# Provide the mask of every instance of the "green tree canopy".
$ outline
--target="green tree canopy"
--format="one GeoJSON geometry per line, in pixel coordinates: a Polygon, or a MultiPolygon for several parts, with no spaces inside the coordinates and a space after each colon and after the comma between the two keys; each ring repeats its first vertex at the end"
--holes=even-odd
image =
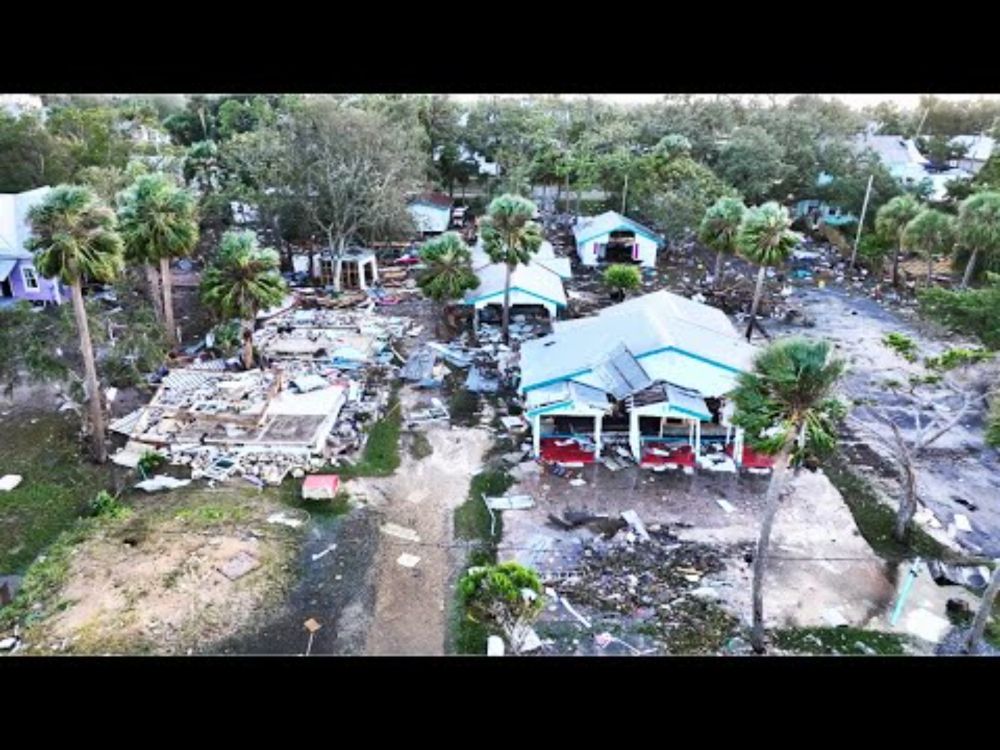
{"type": "Polygon", "coordinates": [[[418,280],[418,285],[427,296],[438,302],[445,302],[463,297],[466,291],[477,288],[480,282],[472,269],[470,252],[466,244],[458,234],[450,232],[432,239],[425,243],[420,252],[421,259],[426,268],[418,280]]]}

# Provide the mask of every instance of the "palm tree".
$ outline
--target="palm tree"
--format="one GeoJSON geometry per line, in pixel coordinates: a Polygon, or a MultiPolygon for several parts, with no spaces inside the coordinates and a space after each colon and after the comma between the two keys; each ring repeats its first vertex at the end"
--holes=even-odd
{"type": "Polygon", "coordinates": [[[468,290],[474,289],[479,286],[479,280],[472,269],[470,252],[466,244],[457,233],[450,232],[430,240],[421,248],[420,257],[426,268],[418,280],[418,285],[427,296],[444,306],[448,301],[460,298],[468,290]]]}
{"type": "Polygon", "coordinates": [[[228,232],[223,235],[217,257],[204,273],[201,284],[202,299],[220,318],[239,318],[243,325],[243,364],[246,369],[253,367],[253,342],[252,338],[256,316],[260,310],[276,306],[283,300],[287,287],[279,272],[279,254],[271,248],[260,248],[252,231],[228,232]]]}
{"type": "Polygon", "coordinates": [[[907,245],[915,250],[927,260],[927,285],[931,286],[933,271],[933,259],[935,254],[949,254],[955,242],[956,236],[956,225],[953,217],[935,209],[925,209],[906,225],[903,233],[903,237],[907,245]]]}
{"type": "Polygon", "coordinates": [[[26,246],[36,252],[35,265],[43,276],[56,279],[70,287],[85,373],[84,383],[89,406],[95,457],[100,464],[107,460],[102,403],[87,315],[82,290],[84,279],[109,283],[123,270],[122,240],[116,229],[115,213],[102,204],[90,188],[80,186],[60,185],[47,194],[44,200],[28,212],[33,234],[26,246]]]}
{"type": "Polygon", "coordinates": [[[518,195],[504,194],[491,202],[488,208],[488,215],[481,220],[480,230],[485,250],[493,262],[504,263],[506,267],[502,322],[503,343],[509,343],[509,303],[511,274],[518,264],[528,264],[532,255],[537,252],[543,240],[541,226],[532,219],[536,211],[535,203],[518,195]]]}
{"type": "Polygon", "coordinates": [[[959,207],[958,228],[960,241],[965,246],[971,248],[972,252],[963,275],[962,288],[967,287],[972,278],[976,266],[977,256],[981,253],[988,259],[993,255],[1000,252],[1000,192],[987,191],[975,194],[966,199],[959,207]]]}
{"type": "Polygon", "coordinates": [[[787,209],[774,202],[768,202],[761,206],[748,209],[745,213],[737,231],[736,246],[740,253],[750,261],[759,265],[759,270],[746,333],[748,341],[751,339],[764,282],[767,267],[776,266],[787,260],[800,236],[790,230],[791,221],[787,209]]]}
{"type": "Polygon", "coordinates": [[[193,196],[162,174],[140,176],[120,197],[119,224],[125,242],[127,257],[146,266],[148,278],[153,289],[153,307],[161,309],[168,340],[172,346],[177,343],[172,300],[172,287],[170,265],[172,258],[187,256],[198,242],[198,224],[193,196]],[[162,303],[155,291],[155,275],[151,264],[159,261],[162,286],[162,303]]]}
{"type": "Polygon", "coordinates": [[[829,395],[844,370],[844,362],[830,358],[830,347],[827,342],[798,339],[785,339],[772,344],[756,357],[752,371],[740,375],[737,387],[732,396],[736,411],[732,422],[746,430],[747,440],[754,449],[775,456],[772,474],[766,497],[764,515],[754,561],[752,646],[758,654],[764,651],[763,588],[771,532],[791,461],[800,462],[805,454],[822,454],[834,448],[836,437],[836,423],[845,413],[844,405],[829,395]]]}
{"type": "Polygon", "coordinates": [[[897,243],[897,248],[893,251],[892,274],[892,283],[894,287],[898,284],[898,270],[899,256],[905,247],[904,240],[904,232],[906,227],[921,211],[919,201],[909,194],[903,194],[895,197],[879,208],[876,217],[876,231],[886,239],[897,243]]]}
{"type": "Polygon", "coordinates": [[[699,229],[699,241],[717,253],[713,277],[715,289],[719,287],[721,280],[723,255],[735,253],[736,247],[736,239],[740,224],[746,211],[745,205],[737,198],[723,196],[719,198],[714,204],[707,209],[699,229]]]}

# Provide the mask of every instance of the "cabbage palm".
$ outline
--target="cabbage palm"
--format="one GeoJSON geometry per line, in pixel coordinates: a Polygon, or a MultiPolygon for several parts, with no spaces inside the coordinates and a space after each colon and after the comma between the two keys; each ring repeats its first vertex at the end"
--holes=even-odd
{"type": "Polygon", "coordinates": [[[967,287],[974,273],[978,255],[983,254],[988,259],[992,256],[1000,253],[1000,192],[981,192],[971,196],[960,204],[958,222],[959,236],[961,243],[972,251],[963,276],[962,287],[967,287]]]}
{"type": "Polygon", "coordinates": [[[43,276],[56,279],[70,287],[85,373],[84,384],[89,407],[95,458],[101,463],[107,460],[103,410],[82,286],[85,280],[111,282],[123,269],[122,240],[117,231],[115,214],[100,201],[89,187],[61,185],[49,192],[42,202],[30,209],[28,217],[32,227],[32,235],[26,246],[35,252],[35,265],[43,276]]]}
{"type": "Polygon", "coordinates": [[[768,202],[761,206],[748,209],[743,216],[736,235],[736,247],[746,259],[759,265],[759,270],[746,334],[748,341],[751,339],[764,282],[766,268],[779,265],[787,260],[800,236],[790,230],[791,221],[787,209],[774,202],[768,202]]]}
{"type": "Polygon", "coordinates": [[[717,252],[713,279],[714,286],[718,288],[721,280],[723,255],[735,253],[737,233],[747,207],[737,198],[725,196],[720,198],[707,209],[699,229],[698,238],[704,245],[717,252]]]}
{"type": "Polygon", "coordinates": [[[844,414],[844,406],[830,395],[844,368],[843,362],[830,357],[830,345],[825,341],[810,341],[802,339],[784,339],[772,344],[757,356],[751,371],[741,374],[732,398],[736,408],[733,423],[745,429],[747,442],[756,450],[774,456],[773,470],[765,501],[764,515],[754,561],[753,594],[753,627],[751,639],[754,650],[759,653],[764,650],[763,587],[771,532],[791,461],[800,462],[805,454],[820,455],[831,450],[836,443],[836,423],[844,414]]]}
{"type": "Polygon", "coordinates": [[[465,292],[479,286],[479,280],[473,271],[471,263],[471,255],[466,244],[457,233],[450,232],[430,240],[421,248],[420,257],[426,268],[418,280],[418,285],[426,295],[442,305],[463,296],[465,292]]]}
{"type": "Polygon", "coordinates": [[[896,242],[896,248],[893,252],[892,273],[892,283],[895,287],[898,283],[898,270],[899,256],[905,247],[904,234],[906,227],[921,211],[920,205],[916,198],[908,194],[903,194],[895,197],[879,208],[876,217],[876,230],[884,239],[896,242]]]}
{"type": "Polygon", "coordinates": [[[145,264],[152,286],[155,275],[150,273],[153,262],[159,262],[162,287],[162,303],[154,291],[153,306],[162,310],[168,341],[173,345],[177,343],[172,300],[172,287],[170,265],[172,259],[188,255],[192,251],[198,240],[198,224],[193,196],[162,174],[140,176],[120,197],[119,225],[125,243],[127,259],[145,264]]]}
{"type": "Polygon", "coordinates": [[[949,254],[955,242],[956,236],[956,225],[953,217],[935,209],[925,209],[906,225],[903,236],[905,242],[927,260],[927,285],[931,286],[933,271],[933,259],[935,254],[949,254]]]}
{"type": "Polygon", "coordinates": [[[505,194],[490,202],[487,215],[481,222],[480,230],[485,250],[493,262],[506,264],[502,324],[503,343],[509,343],[509,306],[511,274],[518,265],[529,263],[532,255],[537,252],[543,240],[541,226],[532,219],[536,211],[534,203],[518,195],[505,194]]]}
{"type": "Polygon", "coordinates": [[[246,369],[253,367],[253,331],[257,312],[277,305],[283,300],[287,287],[279,272],[279,254],[271,248],[259,248],[253,231],[228,232],[223,235],[217,257],[203,274],[201,285],[202,300],[222,319],[239,318],[243,325],[243,364],[246,369]]]}

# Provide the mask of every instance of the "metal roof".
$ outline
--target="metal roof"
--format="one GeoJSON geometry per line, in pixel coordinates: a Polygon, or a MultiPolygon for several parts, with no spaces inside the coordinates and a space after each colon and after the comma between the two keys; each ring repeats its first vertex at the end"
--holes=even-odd
{"type": "Polygon", "coordinates": [[[577,244],[585,243],[612,232],[621,230],[630,231],[644,236],[656,242],[662,241],[662,237],[652,230],[625,216],[614,211],[609,211],[594,217],[580,217],[574,230],[574,236],[577,244]]]}
{"type": "Polygon", "coordinates": [[[737,373],[750,369],[754,349],[740,337],[730,321],[722,311],[666,291],[659,291],[604,309],[597,316],[567,321],[555,321],[553,334],[522,343],[520,365],[523,390],[528,391],[560,380],[572,380],[596,387],[604,387],[601,376],[594,370],[620,346],[626,347],[650,380],[663,380],[694,388],[709,396],[720,395],[734,386],[737,373]]]}
{"type": "Polygon", "coordinates": [[[989,159],[995,147],[995,139],[984,135],[960,135],[951,139],[952,145],[961,145],[965,146],[967,150],[965,155],[960,158],[979,161],[985,161],[989,159]]]}

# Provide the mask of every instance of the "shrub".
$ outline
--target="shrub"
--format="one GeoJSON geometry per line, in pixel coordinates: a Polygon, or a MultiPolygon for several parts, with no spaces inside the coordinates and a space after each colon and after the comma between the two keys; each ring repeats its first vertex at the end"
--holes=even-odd
{"type": "Polygon", "coordinates": [[[937,288],[926,289],[918,292],[918,298],[922,312],[955,332],[976,336],[988,348],[1000,348],[1000,274],[987,274],[987,285],[978,289],[953,291],[937,288]]]}
{"type": "Polygon", "coordinates": [[[917,347],[914,341],[903,334],[893,332],[886,335],[883,339],[883,343],[888,347],[894,350],[908,361],[913,363],[916,359],[917,347]]]}
{"type": "Polygon", "coordinates": [[[606,285],[614,291],[624,293],[639,288],[641,284],[641,277],[639,269],[635,266],[622,264],[615,264],[606,269],[603,278],[606,285]]]}
{"type": "Polygon", "coordinates": [[[123,504],[115,497],[105,491],[101,491],[90,504],[90,508],[93,515],[98,517],[119,518],[126,516],[129,512],[129,508],[123,504]]]}

